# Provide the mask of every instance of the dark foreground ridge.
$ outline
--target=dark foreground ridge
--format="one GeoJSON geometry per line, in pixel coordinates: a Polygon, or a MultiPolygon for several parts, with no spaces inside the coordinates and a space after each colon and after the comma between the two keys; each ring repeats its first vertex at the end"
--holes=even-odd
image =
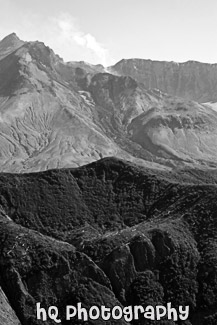
{"type": "MultiPolygon", "coordinates": [[[[190,305],[190,319],[179,323],[187,325],[209,325],[216,324],[217,318],[217,235],[216,226],[217,214],[217,188],[215,184],[215,173],[183,171],[176,174],[147,169],[113,158],[107,158],[79,168],[54,170],[37,173],[25,174],[0,174],[0,203],[1,207],[0,220],[0,304],[0,321],[6,325],[32,325],[45,323],[36,320],[36,302],[47,308],[52,305],[58,306],[63,324],[84,324],[76,320],[66,321],[64,317],[64,307],[80,302],[88,308],[94,305],[119,306],[165,304],[170,301],[173,306],[190,305]]],[[[150,321],[142,319],[130,324],[158,324],[162,325],[175,324],[171,321],[150,321]]],[[[126,324],[125,319],[116,321],[90,320],[87,324],[126,324]]],[[[55,324],[50,319],[45,324],[55,324]]]]}

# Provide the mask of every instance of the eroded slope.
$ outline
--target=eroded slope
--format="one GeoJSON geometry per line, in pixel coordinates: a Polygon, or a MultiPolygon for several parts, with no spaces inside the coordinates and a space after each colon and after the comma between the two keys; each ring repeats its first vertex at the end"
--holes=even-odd
{"type": "MultiPolygon", "coordinates": [[[[216,166],[217,157],[215,152],[216,138],[217,113],[206,105],[198,104],[192,101],[175,97],[155,89],[148,89],[138,78],[122,75],[107,73],[101,65],[92,66],[84,62],[70,62],[66,63],[47,46],[40,42],[21,42],[16,35],[12,34],[0,42],[0,52],[2,56],[0,60],[0,167],[0,171],[20,172],[37,171],[55,168],[79,166],[107,156],[114,156],[136,162],[141,165],[159,168],[196,165],[216,166]]],[[[167,76],[168,82],[171,76],[167,76]]]]}

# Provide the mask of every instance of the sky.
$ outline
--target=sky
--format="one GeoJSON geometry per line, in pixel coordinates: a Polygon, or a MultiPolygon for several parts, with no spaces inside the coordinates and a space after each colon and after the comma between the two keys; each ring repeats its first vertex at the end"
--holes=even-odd
{"type": "Polygon", "coordinates": [[[183,62],[190,60],[211,63],[217,63],[217,44],[216,40],[217,22],[217,0],[212,0],[36,0],[0,0],[0,40],[14,31],[20,39],[27,41],[40,40],[50,47],[66,61],[84,61],[95,64],[112,65],[124,58],[140,58],[153,60],[183,62]]]}

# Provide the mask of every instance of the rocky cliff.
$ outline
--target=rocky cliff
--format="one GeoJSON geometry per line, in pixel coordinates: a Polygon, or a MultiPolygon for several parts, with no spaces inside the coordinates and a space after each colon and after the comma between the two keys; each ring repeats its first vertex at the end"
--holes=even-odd
{"type": "MultiPolygon", "coordinates": [[[[45,172],[28,174],[0,174],[1,229],[0,236],[1,246],[0,269],[0,284],[19,320],[23,325],[38,324],[35,315],[35,303],[40,300],[44,306],[58,305],[61,314],[62,324],[68,323],[64,318],[64,305],[81,302],[85,305],[103,304],[124,306],[138,304],[142,305],[171,302],[174,306],[183,305],[190,305],[190,318],[185,324],[199,325],[214,324],[216,317],[216,294],[217,290],[216,271],[216,176],[207,171],[207,178],[211,181],[206,184],[195,176],[189,177],[188,172],[179,173],[178,180],[170,173],[146,169],[115,159],[105,159],[90,165],[74,169],[54,170],[45,172]]],[[[172,324],[161,320],[160,324],[172,324]]],[[[144,318],[139,323],[144,324],[144,318]]]]}
{"type": "Polygon", "coordinates": [[[0,171],[19,172],[38,171],[55,168],[80,166],[107,156],[114,156],[132,161],[144,166],[152,166],[156,168],[173,168],[179,166],[216,166],[217,159],[215,151],[216,144],[217,116],[216,111],[206,105],[200,104],[192,100],[202,101],[194,92],[207,97],[206,101],[214,100],[213,95],[207,93],[206,87],[215,94],[215,66],[206,68],[212,70],[213,77],[206,71],[198,74],[199,81],[195,81],[194,86],[200,84],[199,88],[188,95],[185,90],[179,91],[173,76],[169,72],[177,69],[181,71],[177,78],[183,80],[180,87],[190,91],[192,87],[188,85],[191,79],[191,73],[196,74],[198,70],[196,63],[184,64],[182,68],[170,63],[159,63],[140,60],[124,61],[109,69],[111,73],[106,72],[104,67],[98,65],[94,66],[83,62],[65,62],[48,47],[41,42],[22,42],[15,34],[11,34],[0,42],[0,141],[1,145],[0,154],[0,171]],[[151,67],[147,75],[147,65],[151,67]],[[172,87],[164,86],[167,82],[172,87]],[[202,78],[203,74],[209,79],[202,78]],[[138,64],[138,69],[133,68],[138,64]],[[143,78],[148,78],[147,83],[143,78]],[[157,83],[150,81],[154,79],[157,83]]]}
{"type": "Polygon", "coordinates": [[[144,86],[148,89],[156,88],[173,96],[178,96],[189,100],[193,100],[199,102],[217,102],[217,86],[216,82],[217,74],[217,64],[210,64],[194,61],[190,61],[182,63],[161,61],[156,61],[140,59],[124,59],[110,67],[110,71],[122,75],[127,75],[144,84],[144,86]]]}
{"type": "MultiPolygon", "coordinates": [[[[42,42],[22,42],[14,33],[0,41],[0,259],[0,322],[10,325],[38,325],[42,323],[36,320],[36,303],[41,302],[46,309],[51,305],[58,305],[62,325],[68,324],[64,312],[65,305],[80,302],[88,308],[92,305],[122,306],[156,304],[190,305],[190,315],[187,321],[177,323],[188,325],[214,325],[217,319],[217,263],[216,248],[217,244],[216,215],[217,176],[216,167],[217,112],[211,107],[202,103],[216,101],[216,66],[194,62],[180,64],[142,60],[124,60],[107,69],[100,65],[95,66],[84,62],[65,62],[42,42]]],[[[126,324],[125,320],[105,322],[101,319],[88,324],[126,324]]],[[[165,319],[150,324],[170,325],[175,323],[165,319]]],[[[132,321],[131,325],[151,323],[141,318],[137,321],[132,321]]],[[[84,324],[74,319],[69,324],[84,324]]]]}

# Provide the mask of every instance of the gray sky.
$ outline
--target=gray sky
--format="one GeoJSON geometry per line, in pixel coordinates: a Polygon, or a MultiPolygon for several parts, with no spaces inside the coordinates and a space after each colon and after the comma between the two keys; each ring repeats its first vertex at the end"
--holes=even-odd
{"type": "Polygon", "coordinates": [[[100,63],[104,65],[114,64],[123,58],[140,58],[156,60],[163,60],[180,62],[191,60],[213,63],[217,63],[217,44],[216,40],[217,22],[217,0],[211,0],[33,0],[0,0],[0,39],[12,32],[16,32],[19,37],[24,40],[40,40],[50,47],[66,61],[83,60],[92,63],[100,63]]]}

